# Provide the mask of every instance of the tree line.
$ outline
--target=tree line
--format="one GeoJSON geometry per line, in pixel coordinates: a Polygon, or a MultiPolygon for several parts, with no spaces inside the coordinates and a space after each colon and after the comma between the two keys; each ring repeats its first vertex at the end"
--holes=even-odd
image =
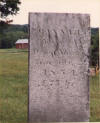
{"type": "MultiPolygon", "coordinates": [[[[5,27],[3,26],[3,28],[0,32],[0,48],[11,48],[15,47],[15,42],[19,39],[28,38],[28,25],[6,25],[5,27]]],[[[0,27],[1,29],[2,27],[2,26],[0,27]]]]}
{"type": "Polygon", "coordinates": [[[90,62],[91,66],[94,66],[98,65],[99,67],[99,29],[97,28],[92,28],[91,31],[91,47],[90,52],[91,50],[90,60],[91,58],[90,62]]]}

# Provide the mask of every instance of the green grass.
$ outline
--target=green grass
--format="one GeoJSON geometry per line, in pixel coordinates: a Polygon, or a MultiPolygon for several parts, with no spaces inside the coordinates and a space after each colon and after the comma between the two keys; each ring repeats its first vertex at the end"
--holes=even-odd
{"type": "Polygon", "coordinates": [[[0,50],[0,123],[26,123],[27,119],[27,101],[28,95],[27,97],[28,85],[28,57],[28,53],[23,50],[9,49],[5,49],[7,50],[0,50]]]}
{"type": "MultiPolygon", "coordinates": [[[[8,49],[0,49],[0,123],[26,123],[27,121],[27,114],[28,96],[28,54],[27,50],[8,49]]],[[[99,76],[94,76],[96,77],[91,77],[90,86],[90,110],[91,114],[90,121],[100,121],[100,84],[98,80],[99,76]]]]}
{"type": "Polygon", "coordinates": [[[93,77],[90,78],[90,121],[93,122],[100,122],[100,79],[99,81],[100,74],[98,75],[97,75],[93,77]]]}

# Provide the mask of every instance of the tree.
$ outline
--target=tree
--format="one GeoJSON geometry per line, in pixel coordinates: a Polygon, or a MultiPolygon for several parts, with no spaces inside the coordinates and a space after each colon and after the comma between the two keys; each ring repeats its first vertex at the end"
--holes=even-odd
{"type": "Polygon", "coordinates": [[[91,33],[92,31],[91,40],[91,64],[92,66],[96,66],[98,64],[99,66],[99,29],[97,28],[96,28],[92,29],[91,33]]]}
{"type": "MultiPolygon", "coordinates": [[[[20,0],[0,0],[0,34],[2,34],[3,35],[5,27],[6,28],[7,28],[9,23],[13,21],[11,20],[7,20],[8,15],[16,15],[19,10],[19,5],[21,4],[20,0]]],[[[0,40],[0,48],[1,46],[1,38],[0,40]]]]}
{"type": "Polygon", "coordinates": [[[8,15],[16,15],[19,10],[19,5],[21,4],[20,0],[0,0],[0,27],[1,29],[0,28],[0,33],[3,33],[3,29],[6,28],[9,23],[13,21],[11,20],[7,20],[8,15]],[[2,17],[4,20],[1,19],[2,17]]]}
{"type": "Polygon", "coordinates": [[[16,15],[19,10],[19,5],[21,4],[20,0],[0,0],[0,8],[1,18],[5,18],[9,15],[16,15]]]}
{"type": "MultiPolygon", "coordinates": [[[[13,31],[6,32],[2,35],[1,36],[1,44],[0,48],[11,48],[15,46],[15,42],[19,39],[28,38],[28,33],[26,33],[23,31],[15,31],[11,30],[13,31]]],[[[5,31],[6,31],[6,30],[5,29],[5,31]]]]}

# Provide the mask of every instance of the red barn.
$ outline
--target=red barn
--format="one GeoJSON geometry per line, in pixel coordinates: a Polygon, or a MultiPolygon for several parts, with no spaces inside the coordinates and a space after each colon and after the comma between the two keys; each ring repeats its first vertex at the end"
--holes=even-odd
{"type": "Polygon", "coordinates": [[[28,39],[20,39],[18,40],[17,40],[15,44],[16,44],[16,48],[19,49],[24,49],[28,48],[28,39]]]}

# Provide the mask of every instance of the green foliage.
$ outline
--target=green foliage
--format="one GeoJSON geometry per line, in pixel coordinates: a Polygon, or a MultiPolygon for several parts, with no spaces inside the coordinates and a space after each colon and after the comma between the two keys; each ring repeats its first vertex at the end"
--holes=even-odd
{"type": "MultiPolygon", "coordinates": [[[[7,16],[12,15],[16,15],[17,13],[20,9],[19,8],[20,3],[21,4],[20,0],[0,0],[0,17],[6,19],[3,21],[4,20],[0,20],[0,33],[2,33],[3,34],[5,29],[9,26],[9,24],[8,26],[9,22],[13,21],[12,20],[6,21],[7,16]]],[[[1,43],[1,38],[0,40],[0,45],[1,43]]]]}
{"type": "Polygon", "coordinates": [[[19,5],[21,4],[20,0],[0,0],[0,7],[1,17],[7,17],[9,15],[16,15],[19,10],[19,5]]]}
{"type": "Polygon", "coordinates": [[[24,26],[20,25],[8,25],[3,31],[0,35],[0,48],[11,48],[15,46],[15,42],[19,39],[28,38],[28,32],[27,34],[28,28],[28,26],[22,25],[24,26]]]}
{"type": "Polygon", "coordinates": [[[15,43],[18,39],[25,38],[27,38],[27,33],[25,33],[21,31],[18,31],[14,32],[9,32],[5,33],[2,39],[2,44],[1,42],[2,48],[10,48],[14,47],[15,43]]]}
{"type": "Polygon", "coordinates": [[[3,34],[5,28],[6,30],[8,26],[9,25],[4,22],[5,21],[0,21],[0,34],[3,34]]]}
{"type": "Polygon", "coordinates": [[[14,31],[22,31],[28,33],[28,25],[27,24],[25,25],[11,25],[11,23],[8,27],[8,28],[5,29],[5,32],[14,31]]]}
{"type": "Polygon", "coordinates": [[[97,63],[98,65],[99,61],[99,29],[97,28],[95,28],[91,30],[91,64],[92,66],[96,66],[97,63]]]}

